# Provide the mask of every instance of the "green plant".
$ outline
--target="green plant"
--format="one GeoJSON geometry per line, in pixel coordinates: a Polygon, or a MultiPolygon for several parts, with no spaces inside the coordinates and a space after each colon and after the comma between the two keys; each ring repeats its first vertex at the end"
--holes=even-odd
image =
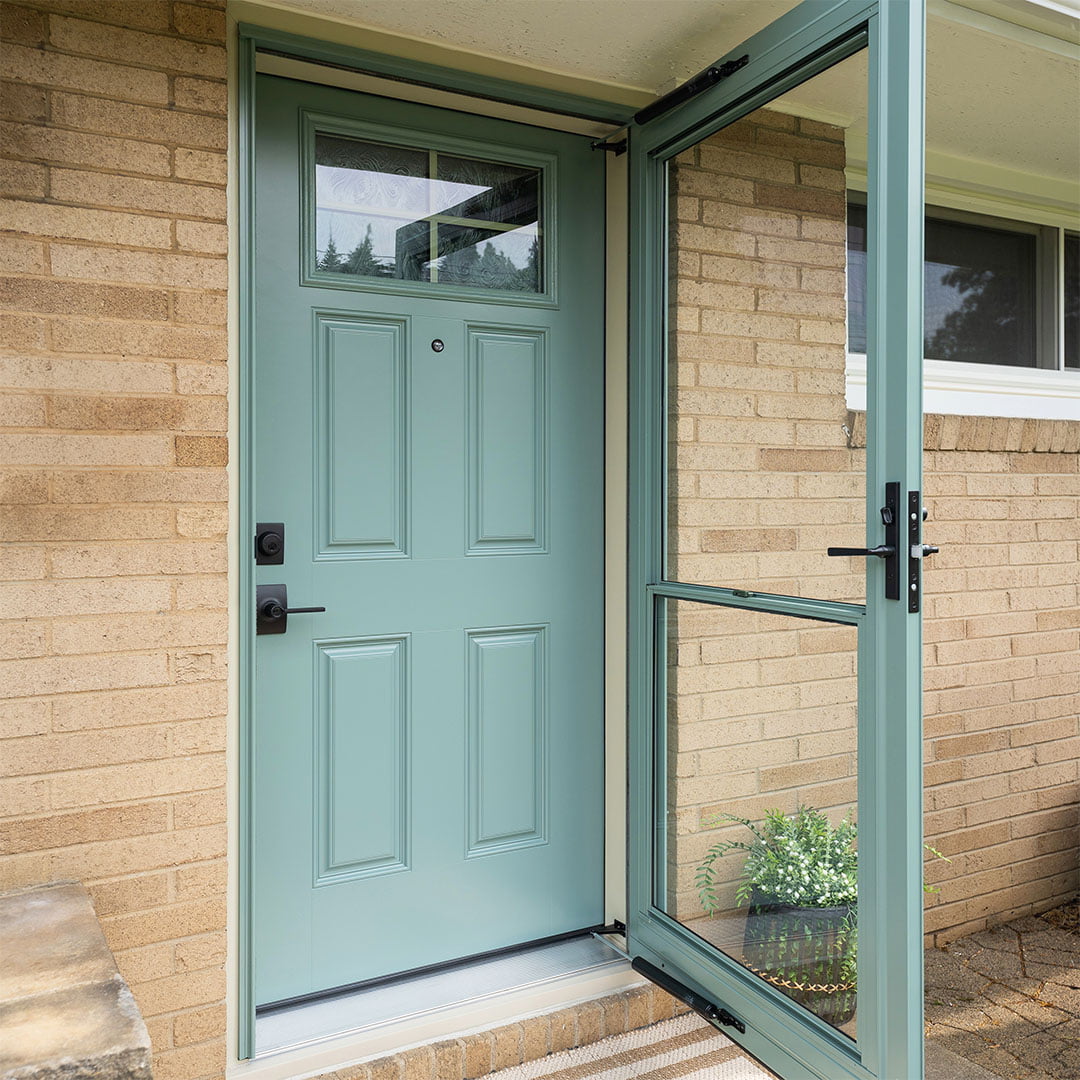
{"type": "Polygon", "coordinates": [[[721,841],[711,847],[696,872],[695,882],[703,908],[710,914],[720,910],[716,889],[716,861],[731,851],[746,852],[736,893],[737,903],[746,905],[755,891],[777,903],[799,907],[833,907],[855,905],[857,897],[857,826],[848,814],[834,827],[823,812],[801,805],[793,816],[778,810],[769,810],[760,825],[746,818],[725,814],[706,823],[715,824],[725,820],[745,826],[754,835],[751,841],[721,841]]]}

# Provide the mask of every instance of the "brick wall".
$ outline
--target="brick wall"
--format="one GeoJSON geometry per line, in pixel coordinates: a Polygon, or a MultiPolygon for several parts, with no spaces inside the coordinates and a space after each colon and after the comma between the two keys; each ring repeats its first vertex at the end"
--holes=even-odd
{"type": "Polygon", "coordinates": [[[928,417],[925,436],[926,488],[930,513],[926,535],[943,549],[928,562],[925,636],[926,828],[928,840],[954,861],[928,864],[927,875],[942,891],[928,896],[927,929],[939,943],[1005,919],[1055,906],[1077,892],[1078,763],[1080,756],[1080,612],[1077,583],[1080,578],[1080,422],[928,417]]]}
{"type": "Polygon", "coordinates": [[[0,887],[72,877],[87,882],[121,970],[130,982],[152,1035],[157,1080],[220,1075],[224,1065],[226,522],[226,68],[223,3],[101,0],[30,0],[0,7],[0,153],[2,170],[0,432],[0,692],[3,696],[0,755],[0,887]]]}
{"type": "MultiPolygon", "coordinates": [[[[824,557],[826,546],[863,544],[865,415],[848,413],[845,400],[844,153],[842,130],[762,109],[679,156],[672,175],[673,251],[669,481],[675,522],[668,536],[672,578],[838,600],[863,598],[861,562],[824,557]]],[[[927,538],[943,548],[928,564],[926,584],[926,833],[951,862],[928,864],[927,876],[941,889],[928,897],[927,928],[939,941],[1063,901],[1077,891],[1080,640],[1077,583],[1080,572],[1080,423],[931,416],[926,421],[927,538]]],[[[669,844],[669,910],[686,919],[700,914],[693,874],[710,844],[746,836],[744,830],[710,824],[724,810],[757,819],[773,805],[789,811],[802,801],[840,815],[854,801],[854,656],[850,633],[774,616],[751,616],[679,602],[668,626],[669,844]]],[[[739,857],[720,862],[721,901],[732,904],[739,857]]]]}

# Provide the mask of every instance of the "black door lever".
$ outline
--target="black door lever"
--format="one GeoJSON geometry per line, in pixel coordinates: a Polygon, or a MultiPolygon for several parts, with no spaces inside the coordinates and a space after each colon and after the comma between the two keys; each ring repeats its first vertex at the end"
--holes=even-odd
{"type": "Polygon", "coordinates": [[[885,595],[887,599],[899,600],[900,596],[900,571],[899,567],[900,527],[901,512],[900,503],[900,483],[888,481],[885,485],[885,502],[880,511],[881,518],[885,534],[885,543],[869,548],[827,547],[827,556],[875,557],[885,560],[885,595]]]}
{"type": "Polygon", "coordinates": [[[325,606],[296,607],[292,608],[288,607],[287,586],[283,584],[257,586],[256,609],[256,635],[282,634],[287,631],[288,614],[326,612],[325,606]]]}
{"type": "Polygon", "coordinates": [[[827,548],[827,555],[832,557],[839,556],[849,556],[853,557],[866,556],[873,556],[881,558],[887,558],[895,554],[895,547],[888,545],[879,545],[873,548],[863,548],[831,547],[827,548]]]}

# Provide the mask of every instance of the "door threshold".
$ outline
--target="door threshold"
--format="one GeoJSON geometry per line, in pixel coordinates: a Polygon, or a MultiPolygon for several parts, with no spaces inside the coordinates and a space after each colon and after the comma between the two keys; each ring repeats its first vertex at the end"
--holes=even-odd
{"type": "Polygon", "coordinates": [[[527,946],[508,953],[443,970],[408,977],[319,999],[277,1006],[255,1016],[255,1057],[263,1057],[410,1019],[416,1019],[479,1000],[539,986],[580,975],[629,967],[617,950],[603,939],[589,935],[553,943],[527,946]]]}

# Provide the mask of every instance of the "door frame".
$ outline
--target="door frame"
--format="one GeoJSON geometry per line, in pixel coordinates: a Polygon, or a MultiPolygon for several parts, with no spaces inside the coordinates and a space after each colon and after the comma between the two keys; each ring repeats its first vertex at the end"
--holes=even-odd
{"type": "MultiPolygon", "coordinates": [[[[902,491],[921,491],[922,379],[923,91],[925,58],[925,0],[808,0],[715,62],[717,67],[748,54],[751,61],[719,85],[631,133],[631,382],[629,616],[630,862],[628,923],[630,954],[664,968],[700,996],[709,985],[722,984],[727,999],[716,1002],[746,1022],[745,1034],[723,1027],[724,1033],[788,1077],[857,1080],[922,1077],[922,825],[921,618],[910,616],[906,601],[853,605],[803,599],[745,599],[729,589],[665,583],[663,560],[666,497],[663,465],[665,396],[663,363],[666,266],[664,160],[866,45],[869,50],[869,192],[874,249],[868,268],[868,351],[876,358],[867,392],[879,429],[868,442],[866,498],[867,547],[881,542],[878,513],[886,481],[900,481],[902,491]],[[753,979],[698,950],[653,904],[655,712],[663,702],[655,615],[658,597],[719,602],[728,607],[775,611],[859,627],[860,972],[858,1045],[787,1000],[766,997],[753,979]],[[899,661],[900,678],[891,675],[886,660],[899,661]]],[[[882,596],[885,570],[880,560],[867,559],[867,598],[882,596]]]]}
{"type": "MultiPolygon", "coordinates": [[[[574,118],[617,130],[630,123],[635,110],[632,106],[399,57],[242,22],[236,25],[237,146],[238,386],[238,436],[235,453],[237,459],[239,559],[237,570],[238,618],[238,781],[236,970],[237,1000],[236,1056],[241,1061],[254,1058],[255,1005],[252,924],[254,797],[255,576],[250,544],[256,524],[254,469],[256,451],[254,393],[256,375],[255,336],[255,85],[259,51],[363,74],[548,114],[574,118]]],[[[605,377],[604,420],[608,411],[608,384],[605,377]]],[[[604,533],[605,555],[609,550],[606,523],[604,533]]],[[[607,448],[605,441],[605,489],[607,448]]]]}

